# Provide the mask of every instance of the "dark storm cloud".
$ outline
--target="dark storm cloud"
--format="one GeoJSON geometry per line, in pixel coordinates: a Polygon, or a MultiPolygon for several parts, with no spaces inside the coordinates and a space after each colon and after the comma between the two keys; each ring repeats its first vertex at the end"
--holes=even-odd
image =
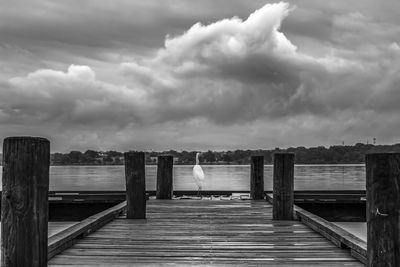
{"type": "MultiPolygon", "coordinates": [[[[233,1],[227,6],[225,1],[202,1],[202,3],[194,3],[174,1],[115,1],[111,3],[96,1],[80,1],[76,0],[65,2],[43,1],[6,1],[2,3],[0,33],[2,37],[2,43],[8,43],[20,45],[25,47],[36,46],[46,46],[43,48],[62,50],[63,46],[71,52],[79,53],[79,48],[86,47],[97,48],[109,51],[117,49],[124,49],[133,51],[159,47],[167,34],[173,35],[178,34],[198,21],[208,22],[217,20],[226,15],[232,16],[237,13],[238,7],[247,5],[237,4],[242,1],[233,1]],[[76,46],[74,49],[67,46],[76,46]]],[[[252,8],[247,6],[241,13],[247,14],[252,8]]]]}

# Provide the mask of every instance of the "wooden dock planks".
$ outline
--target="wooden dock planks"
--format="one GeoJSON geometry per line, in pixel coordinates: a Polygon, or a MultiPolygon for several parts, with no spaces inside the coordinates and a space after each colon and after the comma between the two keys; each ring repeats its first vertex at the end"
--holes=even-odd
{"type": "MultiPolygon", "coordinates": [[[[48,222],[48,236],[49,238],[61,232],[74,225],[78,223],[79,222],[69,221],[65,221],[63,222],[48,222]]],[[[1,252],[0,254],[0,261],[1,259],[1,252]]],[[[0,234],[0,239],[1,237],[1,232],[0,234]]],[[[1,226],[0,224],[0,228],[1,230],[1,226]]]]}
{"type": "Polygon", "coordinates": [[[147,220],[128,220],[123,216],[109,223],[97,231],[77,241],[75,245],[50,260],[49,266],[69,265],[84,266],[167,266],[220,265],[232,266],[243,265],[316,266],[363,266],[360,262],[351,257],[349,250],[338,248],[319,234],[297,221],[272,221],[272,206],[265,201],[235,200],[148,200],[147,205],[147,220]]]}
{"type": "MultiPolygon", "coordinates": [[[[64,221],[60,222],[49,222],[48,225],[48,236],[50,237],[72,226],[79,222],[69,221],[64,221]]],[[[1,230],[1,226],[0,224],[0,228],[1,230]]],[[[1,238],[1,234],[0,232],[0,236],[1,238]]]]}

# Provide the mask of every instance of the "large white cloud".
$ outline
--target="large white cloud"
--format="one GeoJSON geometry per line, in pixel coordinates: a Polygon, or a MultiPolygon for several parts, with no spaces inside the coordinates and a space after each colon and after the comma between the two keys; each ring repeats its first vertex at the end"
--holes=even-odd
{"type": "MultiPolygon", "coordinates": [[[[156,56],[139,61],[122,64],[122,71],[136,82],[135,86],[142,88],[151,87],[152,96],[162,95],[163,105],[176,112],[188,116],[203,116],[220,123],[235,122],[242,119],[254,119],[260,117],[279,117],[301,113],[320,113],[327,114],[344,109],[360,110],[366,107],[369,97],[373,92],[386,95],[381,87],[382,75],[388,76],[384,81],[396,76],[393,66],[398,66],[399,53],[393,44],[385,44],[385,40],[375,38],[373,42],[379,42],[380,46],[368,43],[361,47],[370,47],[375,61],[365,59],[362,51],[356,50],[344,52],[343,48],[331,49],[331,53],[318,57],[299,52],[296,46],[280,31],[281,23],[290,12],[288,3],[279,3],[266,5],[252,14],[245,20],[238,18],[225,19],[208,25],[196,24],[182,35],[166,38],[165,47],[159,50],[156,56]]],[[[359,22],[353,21],[361,16],[351,13],[334,19],[345,37],[355,31],[366,31],[371,27],[371,23],[364,26],[359,22]],[[344,31],[346,24],[348,32],[344,31]]],[[[382,25],[374,24],[374,31],[382,25]]],[[[379,105],[371,108],[380,109],[379,105]]]]}
{"type": "Polygon", "coordinates": [[[297,105],[297,102],[306,101],[303,97],[311,92],[310,81],[302,81],[300,76],[307,75],[307,71],[320,72],[326,72],[325,66],[310,57],[296,53],[296,48],[285,36],[280,30],[281,21],[289,14],[289,5],[285,3],[267,5],[253,13],[245,20],[238,18],[225,19],[208,25],[196,24],[183,34],[175,37],[168,37],[165,42],[165,48],[159,50],[156,56],[152,58],[146,58],[138,62],[123,63],[121,67],[122,71],[126,76],[131,77],[137,87],[145,88],[149,87],[154,97],[162,96],[160,105],[172,111],[175,116],[203,116],[218,122],[229,122],[282,112],[282,108],[286,109],[288,105],[297,105]]]}

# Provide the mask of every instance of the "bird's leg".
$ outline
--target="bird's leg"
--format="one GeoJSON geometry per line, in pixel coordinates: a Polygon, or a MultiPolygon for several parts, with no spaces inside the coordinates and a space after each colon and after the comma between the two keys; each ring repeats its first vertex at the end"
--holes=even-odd
{"type": "Polygon", "coordinates": [[[200,193],[200,187],[198,187],[197,197],[199,197],[200,193]]]}

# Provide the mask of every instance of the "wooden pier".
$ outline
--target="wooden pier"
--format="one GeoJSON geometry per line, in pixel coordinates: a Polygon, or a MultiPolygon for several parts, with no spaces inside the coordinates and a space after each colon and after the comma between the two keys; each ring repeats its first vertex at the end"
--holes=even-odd
{"type": "Polygon", "coordinates": [[[298,221],[272,221],[272,205],[262,200],[147,200],[147,220],[127,219],[124,213],[98,230],[81,239],[77,239],[75,244],[54,257],[49,262],[49,266],[69,265],[76,266],[182,266],[238,265],[249,266],[253,265],[306,266],[364,266],[350,255],[350,250],[339,248],[322,236],[298,221]]]}
{"type": "MultiPolygon", "coordinates": [[[[48,232],[53,226],[49,220],[49,200],[70,203],[97,200],[101,194],[93,193],[71,194],[67,192],[49,194],[49,141],[43,138],[31,137],[12,137],[4,139],[3,150],[3,191],[1,195],[1,261],[3,267],[36,266],[59,266],[63,265],[84,266],[162,266],[169,265],[178,266],[199,265],[203,266],[226,265],[258,266],[263,265],[298,266],[400,266],[399,235],[400,194],[398,185],[400,181],[400,153],[375,153],[366,156],[366,196],[357,192],[348,192],[345,197],[355,204],[366,202],[368,242],[363,241],[325,219],[294,204],[299,195],[294,192],[294,153],[277,153],[274,157],[274,175],[273,192],[265,194],[263,190],[263,158],[253,157],[250,194],[245,198],[233,199],[220,196],[203,199],[174,199],[172,170],[173,164],[170,156],[162,156],[158,167],[156,199],[149,199],[149,194],[145,190],[145,173],[144,152],[125,152],[126,195],[111,193],[113,201],[102,203],[103,207],[120,203],[109,208],[83,218],[80,222],[49,236],[48,232]]],[[[334,194],[322,192],[312,196],[299,192],[305,205],[310,199],[325,203],[332,202],[334,194]]]]}

